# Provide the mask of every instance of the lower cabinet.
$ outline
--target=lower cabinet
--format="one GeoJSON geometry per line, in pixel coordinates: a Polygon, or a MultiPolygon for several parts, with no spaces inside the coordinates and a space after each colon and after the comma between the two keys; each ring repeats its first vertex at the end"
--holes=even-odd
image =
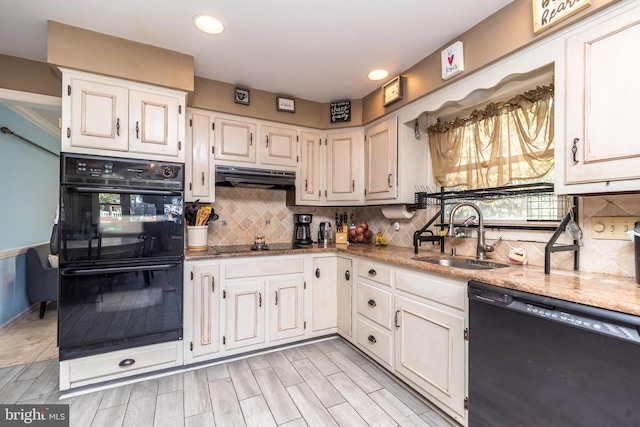
{"type": "Polygon", "coordinates": [[[257,344],[264,343],[265,339],[265,307],[264,303],[265,289],[265,281],[243,281],[235,283],[226,283],[224,292],[226,317],[225,315],[225,345],[226,349],[232,349],[257,344]]]}
{"type": "Polygon", "coordinates": [[[351,277],[352,263],[350,259],[338,256],[332,255],[330,256],[317,256],[313,258],[312,267],[312,331],[316,332],[335,328],[345,336],[351,337],[352,333],[352,281],[351,277]]]}
{"type": "MultiPolygon", "coordinates": [[[[193,273],[192,292],[187,292],[186,296],[192,302],[190,313],[185,310],[185,317],[191,315],[191,322],[192,328],[190,346],[191,355],[195,358],[215,354],[220,350],[220,296],[221,292],[220,275],[220,263],[200,263],[193,266],[193,273]]],[[[186,289],[190,288],[187,283],[186,289]]]]}
{"type": "Polygon", "coordinates": [[[296,276],[289,278],[270,280],[268,284],[269,291],[269,297],[273,298],[269,307],[269,317],[270,321],[269,338],[273,341],[301,336],[304,334],[305,325],[304,314],[304,277],[296,276]]]}
{"type": "Polygon", "coordinates": [[[125,378],[131,376],[183,365],[183,345],[182,341],[169,342],[115,351],[103,354],[64,361],[60,361],[60,390],[66,390],[100,382],[125,378]]]}

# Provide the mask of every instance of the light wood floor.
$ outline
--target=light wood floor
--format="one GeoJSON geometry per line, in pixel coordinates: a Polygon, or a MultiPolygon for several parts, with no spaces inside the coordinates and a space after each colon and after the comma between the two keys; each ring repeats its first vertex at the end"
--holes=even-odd
{"type": "Polygon", "coordinates": [[[59,400],[58,381],[59,365],[57,360],[45,360],[22,365],[0,368],[0,402],[4,404],[19,403],[31,404],[54,403],[70,404],[71,426],[131,426],[135,427],[154,426],[286,426],[378,426],[413,425],[439,427],[449,427],[454,425],[437,413],[423,400],[415,396],[368,359],[341,339],[335,338],[234,361],[59,400]]]}

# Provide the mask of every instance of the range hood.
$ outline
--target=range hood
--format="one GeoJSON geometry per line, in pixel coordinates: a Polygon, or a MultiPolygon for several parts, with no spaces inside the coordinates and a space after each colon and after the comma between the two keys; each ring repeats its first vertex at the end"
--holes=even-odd
{"type": "Polygon", "coordinates": [[[296,175],[295,171],[271,170],[232,166],[216,165],[215,172],[216,186],[248,187],[257,188],[286,189],[294,188],[296,175]]]}

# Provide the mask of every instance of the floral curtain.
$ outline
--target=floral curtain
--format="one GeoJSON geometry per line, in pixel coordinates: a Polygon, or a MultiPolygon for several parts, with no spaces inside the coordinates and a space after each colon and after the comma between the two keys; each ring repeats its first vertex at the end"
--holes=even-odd
{"type": "Polygon", "coordinates": [[[439,122],[428,128],[430,149],[435,178],[445,187],[465,186],[469,189],[503,186],[545,177],[554,167],[554,123],[553,84],[520,94],[506,102],[488,104],[485,109],[473,111],[469,116],[448,122],[439,122]]]}

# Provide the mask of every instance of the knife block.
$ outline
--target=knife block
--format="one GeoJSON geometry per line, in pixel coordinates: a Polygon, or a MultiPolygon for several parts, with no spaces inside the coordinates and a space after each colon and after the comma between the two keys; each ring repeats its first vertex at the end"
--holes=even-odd
{"type": "Polygon", "coordinates": [[[335,235],[335,241],[336,245],[342,244],[347,245],[348,243],[348,233],[346,232],[337,232],[336,230],[335,235]]]}

